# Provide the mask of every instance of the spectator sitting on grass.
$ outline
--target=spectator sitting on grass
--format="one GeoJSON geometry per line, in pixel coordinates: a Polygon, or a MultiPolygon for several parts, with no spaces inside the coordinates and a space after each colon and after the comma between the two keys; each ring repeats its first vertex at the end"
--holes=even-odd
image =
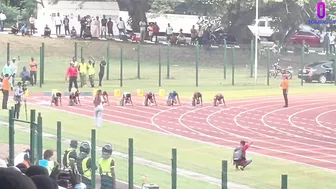
{"type": "Polygon", "coordinates": [[[83,34],[83,38],[86,39],[91,39],[92,37],[90,27],[86,27],[83,34]]]}
{"type": "Polygon", "coordinates": [[[16,25],[15,23],[12,27],[11,25],[11,34],[15,34],[14,35],[18,34],[19,30],[16,25]]]}
{"type": "Polygon", "coordinates": [[[27,35],[28,29],[27,24],[23,24],[23,25],[20,30],[22,35],[22,36],[27,35]]]}
{"type": "Polygon", "coordinates": [[[50,38],[51,36],[51,30],[47,24],[44,29],[44,36],[45,38],[48,37],[50,38]]]}
{"type": "Polygon", "coordinates": [[[177,44],[178,38],[176,35],[177,34],[173,34],[170,39],[170,44],[175,45],[177,44]]]}
{"type": "Polygon", "coordinates": [[[183,31],[184,30],[180,29],[180,32],[177,38],[179,38],[177,40],[177,44],[185,44],[186,43],[186,39],[184,34],[182,33],[183,31]]]}
{"type": "Polygon", "coordinates": [[[70,36],[72,38],[77,38],[77,32],[74,26],[73,25],[70,36]]]}
{"type": "Polygon", "coordinates": [[[20,72],[20,76],[21,78],[23,83],[26,83],[24,82],[28,81],[30,82],[31,80],[30,76],[30,72],[27,70],[25,66],[24,65],[21,74],[20,72]]]}

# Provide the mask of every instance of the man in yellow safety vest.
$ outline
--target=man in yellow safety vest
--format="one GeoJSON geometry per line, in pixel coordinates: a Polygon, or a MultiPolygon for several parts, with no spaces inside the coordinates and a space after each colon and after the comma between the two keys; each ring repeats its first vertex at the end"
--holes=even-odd
{"type": "Polygon", "coordinates": [[[89,77],[90,84],[93,89],[94,85],[95,71],[95,61],[93,57],[91,55],[92,60],[89,60],[89,62],[87,66],[88,73],[89,77]]]}
{"type": "Polygon", "coordinates": [[[81,87],[85,87],[86,85],[86,80],[87,68],[87,64],[86,64],[84,59],[81,59],[81,63],[79,63],[78,68],[80,75],[80,85],[81,87]]]}
{"type": "Polygon", "coordinates": [[[76,150],[78,145],[78,142],[75,140],[71,140],[70,143],[70,148],[67,149],[64,153],[63,157],[63,161],[62,161],[65,169],[66,168],[70,168],[71,165],[74,165],[75,161],[77,158],[77,154],[76,150]]]}
{"type": "Polygon", "coordinates": [[[116,189],[116,182],[115,165],[114,159],[111,157],[112,153],[112,145],[110,144],[105,144],[102,148],[102,156],[99,161],[99,171],[101,178],[101,189],[116,189]]]}
{"type": "Polygon", "coordinates": [[[78,157],[76,161],[77,165],[78,171],[82,176],[82,182],[86,185],[86,189],[91,189],[91,172],[92,164],[91,159],[89,156],[91,149],[90,144],[87,142],[83,142],[80,146],[80,152],[78,157]]]}

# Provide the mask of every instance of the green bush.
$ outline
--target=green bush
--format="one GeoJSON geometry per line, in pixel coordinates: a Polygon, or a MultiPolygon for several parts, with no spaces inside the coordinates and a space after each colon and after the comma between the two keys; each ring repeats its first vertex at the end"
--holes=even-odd
{"type": "Polygon", "coordinates": [[[19,14],[20,11],[19,8],[15,7],[7,7],[5,4],[1,3],[0,4],[0,10],[2,10],[5,15],[6,15],[7,19],[5,22],[5,27],[9,27],[14,24],[16,23],[16,19],[18,14],[19,14]]]}

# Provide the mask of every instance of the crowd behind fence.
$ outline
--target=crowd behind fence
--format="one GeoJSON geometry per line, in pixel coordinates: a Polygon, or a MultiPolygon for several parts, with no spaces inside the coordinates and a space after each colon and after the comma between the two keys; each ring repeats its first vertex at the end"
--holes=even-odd
{"type": "MultiPolygon", "coordinates": [[[[9,166],[14,166],[15,150],[15,122],[17,122],[25,124],[29,124],[30,131],[29,134],[30,161],[32,165],[38,165],[39,160],[42,160],[44,136],[43,127],[43,118],[40,112],[36,117],[36,110],[30,110],[30,121],[19,120],[14,118],[14,112],[13,108],[9,110],[9,114],[8,123],[9,127],[8,131],[9,136],[8,140],[9,148],[9,152],[8,161],[9,166]]],[[[134,189],[134,147],[134,143],[133,138],[128,138],[128,181],[129,189],[134,189]]],[[[178,176],[177,172],[178,164],[178,149],[172,147],[171,166],[171,189],[178,189],[178,176]]],[[[62,165],[62,149],[62,142],[66,141],[64,137],[62,137],[62,124],[59,120],[55,125],[57,130],[56,145],[57,162],[62,165]]],[[[228,182],[230,179],[228,176],[228,160],[222,160],[221,167],[221,175],[217,177],[221,177],[221,189],[228,189],[228,182]]],[[[92,128],[91,133],[91,156],[92,162],[97,162],[96,161],[97,154],[96,147],[97,149],[96,136],[96,130],[92,128]]],[[[92,189],[96,188],[96,164],[94,163],[91,171],[92,179],[91,177],[92,185],[92,189]]],[[[281,189],[288,189],[288,179],[287,175],[281,175],[281,189]]]]}
{"type": "MultiPolygon", "coordinates": [[[[202,46],[197,45],[189,47],[176,47],[169,44],[165,46],[159,45],[151,45],[139,43],[116,46],[116,45],[111,46],[111,42],[92,42],[88,43],[78,42],[73,42],[73,47],[67,47],[67,50],[72,52],[63,52],[59,49],[64,47],[54,47],[43,42],[37,52],[36,47],[32,47],[31,54],[26,54],[27,57],[39,55],[39,73],[40,87],[56,81],[61,81],[70,61],[74,57],[79,63],[83,58],[86,62],[92,56],[96,57],[98,62],[103,56],[106,62],[105,80],[118,80],[119,87],[124,87],[130,83],[124,82],[131,79],[147,80],[148,85],[162,87],[169,83],[168,79],[185,80],[179,85],[205,86],[211,80],[221,81],[227,85],[252,84],[256,73],[260,84],[271,85],[269,71],[274,63],[279,59],[282,66],[292,65],[294,69],[293,78],[296,78],[298,70],[303,70],[305,65],[314,61],[334,59],[336,56],[332,54],[320,55],[308,53],[303,46],[300,52],[282,54],[274,53],[271,48],[266,48],[262,53],[258,50],[257,56],[258,64],[257,70],[255,70],[255,55],[254,42],[252,41],[249,49],[244,49],[229,45],[224,44],[224,46],[214,49],[207,49],[202,46]],[[61,51],[60,55],[52,52],[61,51]]],[[[15,51],[16,44],[7,43],[6,56],[8,62],[14,54],[26,53],[15,51]]],[[[304,85],[302,77],[299,84],[304,85]]],[[[96,72],[98,71],[97,65],[96,72]]]]}

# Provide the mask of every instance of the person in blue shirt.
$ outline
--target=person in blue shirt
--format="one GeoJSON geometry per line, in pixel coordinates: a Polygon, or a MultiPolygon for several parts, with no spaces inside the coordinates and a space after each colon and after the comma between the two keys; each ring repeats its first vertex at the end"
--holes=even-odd
{"type": "Polygon", "coordinates": [[[181,105],[180,102],[179,96],[177,92],[175,91],[173,91],[169,93],[167,103],[168,106],[173,106],[173,105],[178,103],[178,105],[181,105]]]}

